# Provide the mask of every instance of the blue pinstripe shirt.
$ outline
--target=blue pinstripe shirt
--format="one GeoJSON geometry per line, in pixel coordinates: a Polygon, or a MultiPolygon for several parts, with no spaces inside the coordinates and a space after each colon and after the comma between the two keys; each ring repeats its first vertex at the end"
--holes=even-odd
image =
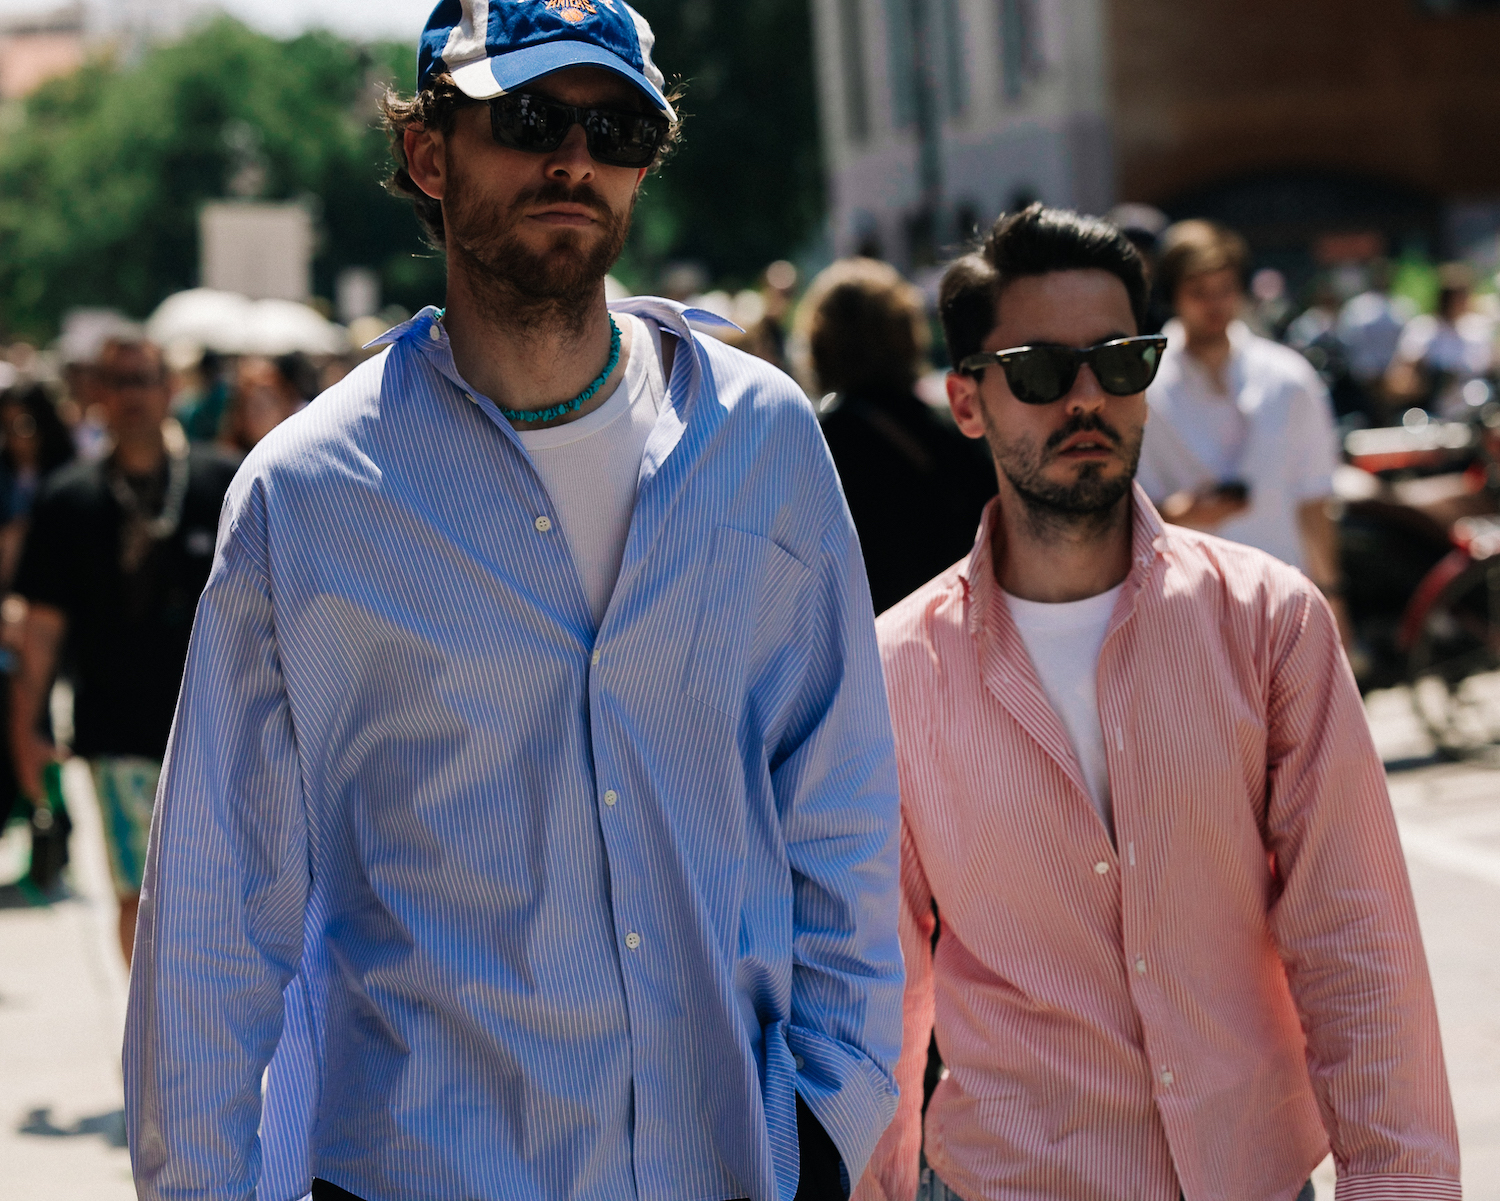
{"type": "Polygon", "coordinates": [[[648,441],[620,578],[598,630],[544,488],[514,432],[487,399],[468,394],[432,309],[387,336],[393,345],[272,434],[243,464],[226,503],[214,569],[200,606],[155,818],[139,926],[125,1052],[129,1136],[141,1198],[283,1201],[320,1176],[372,1201],[791,1199],[798,1175],[794,1091],[808,1101],[856,1178],[893,1109],[902,974],[896,933],[897,793],[889,722],[858,544],[812,411],[790,380],[754,359],[690,332],[677,305],[640,299],[619,305],[681,337],[663,412],[648,441]]]}

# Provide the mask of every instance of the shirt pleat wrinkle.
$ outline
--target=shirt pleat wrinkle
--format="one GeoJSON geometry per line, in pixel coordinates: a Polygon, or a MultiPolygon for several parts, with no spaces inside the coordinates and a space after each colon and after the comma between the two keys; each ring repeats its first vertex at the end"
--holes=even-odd
{"type": "Polygon", "coordinates": [[[512,428],[457,375],[442,325],[430,308],[387,336],[392,345],[275,432],[246,459],[227,500],[215,566],[199,610],[151,839],[125,1053],[130,1134],[139,1194],[148,1201],[290,1201],[320,1176],[368,1200],[791,1201],[797,1168],[794,1092],[804,1095],[856,1171],[893,1112],[902,969],[896,933],[898,794],[884,686],[857,540],[811,408],[792,382],[758,361],[690,332],[679,306],[641,299],[625,306],[679,338],[667,403],[650,436],[618,581],[598,628],[544,487],[512,428]]]}
{"type": "Polygon", "coordinates": [[[1290,1201],[1331,1146],[1340,1167],[1339,1198],[1459,1198],[1457,1143],[1431,989],[1384,777],[1328,606],[1303,575],[1254,549],[1162,524],[1141,488],[1133,493],[1132,560],[1098,657],[1097,698],[1113,812],[1113,840],[1092,805],[1065,730],[1047,701],[993,573],[991,541],[997,502],[992,502],[970,556],[879,618],[878,627],[895,732],[903,814],[901,938],[908,970],[897,1112],[856,1191],[856,1201],[910,1201],[923,1145],[922,1076],[933,1032],[947,1069],[924,1118],[926,1161],[965,1201],[1179,1201],[1290,1201]],[[942,930],[932,950],[935,904],[942,930]]]}

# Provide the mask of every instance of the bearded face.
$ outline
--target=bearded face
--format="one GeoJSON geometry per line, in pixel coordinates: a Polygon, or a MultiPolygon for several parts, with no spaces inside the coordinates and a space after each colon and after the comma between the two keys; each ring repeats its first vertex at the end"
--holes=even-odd
{"type": "Polygon", "coordinates": [[[614,211],[591,184],[552,180],[516,193],[506,205],[498,205],[466,175],[461,159],[454,159],[443,206],[451,253],[467,259],[468,275],[480,305],[502,311],[509,320],[568,321],[585,313],[596,299],[603,279],[623,251],[636,198],[633,191],[623,211],[614,211]],[[575,204],[589,209],[595,223],[584,227],[528,227],[528,214],[550,204],[575,204]]]}
{"type": "Polygon", "coordinates": [[[1137,427],[1128,438],[1096,412],[1076,412],[1039,443],[1029,432],[1006,437],[995,423],[987,408],[983,410],[986,437],[997,465],[1034,518],[1071,524],[1107,517],[1130,490],[1140,456],[1144,427],[1137,427]],[[1048,472],[1058,460],[1063,443],[1080,433],[1092,433],[1115,451],[1115,459],[1123,471],[1104,460],[1080,464],[1070,478],[1059,479],[1056,472],[1048,472]]]}

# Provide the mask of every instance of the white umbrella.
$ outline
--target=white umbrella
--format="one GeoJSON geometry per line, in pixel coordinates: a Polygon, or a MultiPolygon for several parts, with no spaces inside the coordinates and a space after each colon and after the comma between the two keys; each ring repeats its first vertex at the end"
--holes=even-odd
{"type": "Polygon", "coordinates": [[[348,348],[347,332],[307,305],[285,300],[251,300],[242,295],[198,287],[167,297],[147,321],[147,335],[159,344],[192,343],[217,353],[275,355],[299,351],[310,354],[339,354],[348,348]]]}

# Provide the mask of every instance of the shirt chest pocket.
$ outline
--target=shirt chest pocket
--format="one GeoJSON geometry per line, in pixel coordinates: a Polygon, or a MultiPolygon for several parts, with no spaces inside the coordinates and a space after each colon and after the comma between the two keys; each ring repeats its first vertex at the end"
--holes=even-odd
{"type": "Polygon", "coordinates": [[[739,711],[751,682],[750,671],[766,654],[795,637],[797,614],[805,611],[805,600],[814,576],[805,565],[770,539],[722,525],[714,531],[711,554],[703,577],[686,667],[684,687],[689,696],[733,718],[739,711]]]}

